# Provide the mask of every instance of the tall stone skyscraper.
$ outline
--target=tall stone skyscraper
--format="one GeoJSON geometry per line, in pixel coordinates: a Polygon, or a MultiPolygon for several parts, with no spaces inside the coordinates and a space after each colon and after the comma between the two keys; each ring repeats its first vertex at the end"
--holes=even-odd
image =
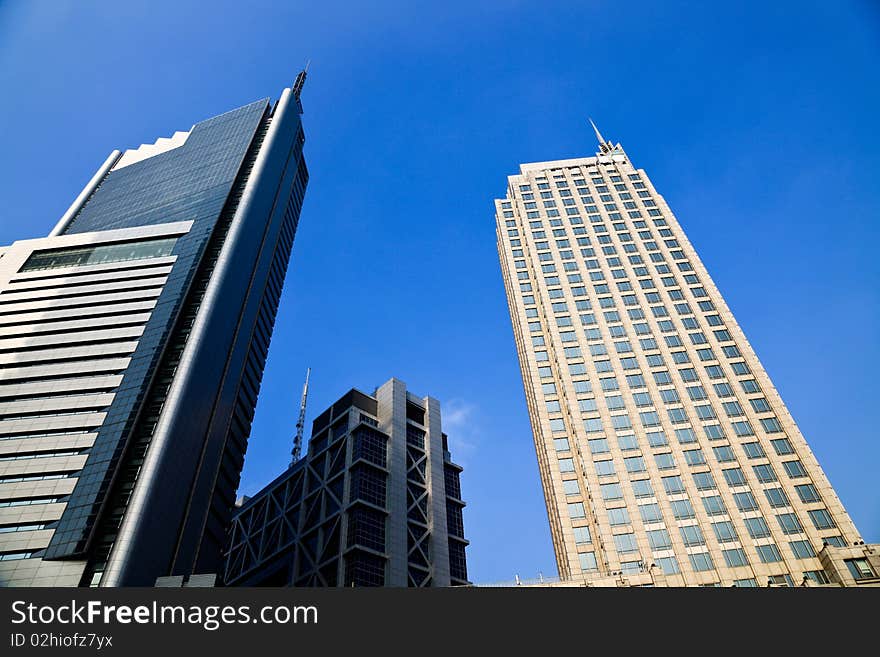
{"type": "Polygon", "coordinates": [[[123,153],[114,150],[48,237],[19,241],[0,250],[0,585],[116,586],[153,584],[158,576],[218,572],[276,312],[307,183],[299,96],[305,74],[274,103],[266,98],[194,125],[191,129],[123,153]]]}
{"type": "Polygon", "coordinates": [[[644,170],[635,169],[621,146],[605,140],[596,130],[601,150],[593,157],[525,164],[508,181],[507,196],[496,201],[497,243],[559,571],[563,579],[631,576],[634,582],[650,582],[653,571],[664,584],[740,586],[828,581],[817,554],[824,545],[847,546],[860,541],[857,531],[746,338],[665,200],[654,188],[644,170]]]}

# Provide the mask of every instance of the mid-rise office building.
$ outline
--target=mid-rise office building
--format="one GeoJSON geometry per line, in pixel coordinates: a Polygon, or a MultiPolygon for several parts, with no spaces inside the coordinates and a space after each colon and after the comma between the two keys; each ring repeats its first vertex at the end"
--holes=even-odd
{"type": "Polygon", "coordinates": [[[635,168],[621,146],[605,140],[597,133],[601,149],[592,157],[523,164],[518,175],[509,176],[506,197],[496,201],[497,243],[559,572],[563,580],[630,578],[672,586],[797,584],[804,580],[825,584],[830,578],[818,554],[824,546],[845,547],[860,543],[859,534],[759,360],[671,210],[643,170],[635,168]]]}
{"type": "Polygon", "coordinates": [[[356,586],[435,587],[468,584],[462,512],[464,507],[459,478],[461,467],[452,462],[441,424],[440,404],[431,397],[420,398],[408,392],[404,383],[393,378],[369,395],[353,389],[315,419],[307,454],[266,487],[245,501],[234,517],[224,578],[226,586],[284,586],[345,587],[356,586]]]}
{"type": "Polygon", "coordinates": [[[158,576],[213,572],[219,569],[268,347],[308,178],[303,152],[300,94],[305,74],[274,103],[266,98],[193,125],[191,129],[123,153],[113,151],[48,237],[18,241],[0,251],[0,585],[108,586],[153,584],[158,576]]]}

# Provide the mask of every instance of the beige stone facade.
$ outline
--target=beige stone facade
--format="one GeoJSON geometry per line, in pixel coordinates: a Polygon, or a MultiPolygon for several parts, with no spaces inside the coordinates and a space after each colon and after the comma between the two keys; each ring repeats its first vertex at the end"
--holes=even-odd
{"type": "Polygon", "coordinates": [[[560,578],[564,581],[614,581],[673,586],[747,586],[825,584],[833,580],[820,553],[826,543],[839,549],[859,543],[860,536],[746,338],[665,200],[654,188],[644,170],[635,169],[620,145],[602,141],[595,157],[526,164],[508,180],[507,197],[496,201],[497,242],[560,578]]]}

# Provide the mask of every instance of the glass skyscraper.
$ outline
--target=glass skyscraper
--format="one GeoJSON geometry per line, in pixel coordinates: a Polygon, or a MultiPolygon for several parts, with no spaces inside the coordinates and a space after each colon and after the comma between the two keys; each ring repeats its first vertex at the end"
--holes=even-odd
{"type": "Polygon", "coordinates": [[[19,241],[0,250],[0,585],[153,585],[158,576],[218,572],[274,321],[307,183],[299,94],[305,73],[274,104],[266,98],[201,122],[189,130],[122,153],[114,150],[48,237],[19,241]]]}
{"type": "Polygon", "coordinates": [[[620,145],[602,139],[597,130],[601,150],[593,157],[523,164],[518,175],[508,177],[507,197],[496,201],[497,243],[559,572],[563,580],[625,577],[643,584],[745,586],[828,582],[819,552],[860,543],[859,534],[745,336],[663,197],[656,191],[644,170],[636,169],[620,145]]]}

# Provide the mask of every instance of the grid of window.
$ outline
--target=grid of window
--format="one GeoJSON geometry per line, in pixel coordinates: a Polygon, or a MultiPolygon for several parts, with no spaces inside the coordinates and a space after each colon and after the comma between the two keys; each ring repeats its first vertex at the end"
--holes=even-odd
{"type": "Polygon", "coordinates": [[[450,571],[450,576],[455,579],[463,581],[467,581],[467,573],[465,549],[465,545],[453,539],[449,539],[448,544],[450,571]]]}
{"type": "Polygon", "coordinates": [[[359,551],[355,551],[346,556],[345,585],[350,586],[385,586],[385,559],[372,554],[359,551]]]}
{"type": "Polygon", "coordinates": [[[458,470],[445,465],[444,469],[445,491],[447,496],[452,497],[460,500],[462,495],[460,484],[460,478],[458,470]]]}
{"type": "MultiPolygon", "coordinates": [[[[526,390],[550,418],[531,417],[559,455],[558,472],[578,474],[578,479],[563,482],[564,495],[582,495],[580,480],[606,502],[629,501],[628,490],[639,500],[662,493],[667,503],[599,509],[611,527],[627,526],[635,515],[645,524],[696,519],[697,525],[678,528],[685,546],[723,545],[739,540],[737,528],[745,525],[750,535],[774,536],[782,546],[790,534],[838,528],[829,510],[801,507],[822,501],[792,438],[781,419],[786,410],[764,394],[763,374],[749,367],[751,348],[734,327],[727,310],[676,223],[658,200],[644,173],[635,171],[623,155],[619,163],[602,164],[588,158],[549,172],[531,165],[511,181],[507,199],[499,202],[498,237],[520,357],[533,378],[526,390]],[[770,527],[758,513],[778,518],[770,527]]],[[[757,549],[749,545],[725,550],[725,563],[773,562],[776,544],[757,549]]],[[[638,525],[632,534],[614,534],[614,552],[627,555],[627,542],[638,533],[650,546],[663,536],[638,525]]],[[[708,554],[679,555],[695,572],[716,568],[708,554]]],[[[569,518],[582,519],[578,502],[568,501],[569,518]]]]}
{"type": "Polygon", "coordinates": [[[350,512],[348,518],[348,546],[361,545],[381,552],[385,552],[385,515],[378,511],[360,506],[350,512]]]}
{"type": "Polygon", "coordinates": [[[387,458],[387,437],[383,434],[377,431],[361,426],[354,432],[354,439],[352,457],[352,461],[362,458],[374,464],[385,467],[387,458]]]}
{"type": "Polygon", "coordinates": [[[359,466],[351,469],[350,486],[351,500],[360,499],[384,508],[386,501],[386,474],[369,467],[359,466]]]}

